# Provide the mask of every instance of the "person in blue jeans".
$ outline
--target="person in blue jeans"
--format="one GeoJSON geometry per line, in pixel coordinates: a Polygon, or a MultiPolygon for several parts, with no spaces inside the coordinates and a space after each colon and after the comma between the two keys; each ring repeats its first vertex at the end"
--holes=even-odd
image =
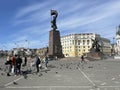
{"type": "Polygon", "coordinates": [[[47,66],[48,62],[48,58],[49,57],[45,56],[45,66],[47,70],[48,64],[47,66]]]}

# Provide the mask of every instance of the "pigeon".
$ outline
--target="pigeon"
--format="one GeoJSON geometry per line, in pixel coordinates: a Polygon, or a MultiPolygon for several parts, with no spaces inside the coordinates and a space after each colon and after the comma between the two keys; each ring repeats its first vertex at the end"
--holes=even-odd
{"type": "Polygon", "coordinates": [[[41,72],[39,75],[39,77],[43,75],[41,72]]]}
{"type": "Polygon", "coordinates": [[[62,69],[62,67],[59,68],[62,69]]]}
{"type": "Polygon", "coordinates": [[[25,74],[23,75],[25,80],[26,79],[29,77],[25,74]]]}
{"type": "Polygon", "coordinates": [[[58,72],[54,72],[57,74],[58,74],[58,72]]]}
{"type": "Polygon", "coordinates": [[[1,73],[2,77],[4,74],[5,73],[1,73]]]}
{"type": "Polygon", "coordinates": [[[68,66],[65,67],[68,68],[68,66]]]}
{"type": "Polygon", "coordinates": [[[19,84],[14,81],[13,83],[14,85],[18,85],[19,84]]]}
{"type": "Polygon", "coordinates": [[[64,65],[59,65],[62,66],[64,65]]]}
{"type": "Polygon", "coordinates": [[[75,68],[78,69],[78,67],[75,68]]]}
{"type": "Polygon", "coordinates": [[[89,66],[88,68],[93,68],[93,66],[89,66]]]}

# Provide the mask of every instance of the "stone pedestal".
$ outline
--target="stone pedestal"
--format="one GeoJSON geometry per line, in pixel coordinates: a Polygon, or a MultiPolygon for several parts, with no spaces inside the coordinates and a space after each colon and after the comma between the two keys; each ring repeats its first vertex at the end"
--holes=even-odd
{"type": "Polygon", "coordinates": [[[103,58],[103,54],[100,52],[89,52],[91,53],[87,53],[87,58],[90,60],[99,60],[103,58]]]}
{"type": "Polygon", "coordinates": [[[95,50],[97,49],[91,48],[89,53],[87,53],[87,58],[90,60],[99,60],[104,58],[104,56],[102,52],[95,50]]]}
{"type": "Polygon", "coordinates": [[[49,57],[53,58],[57,56],[58,58],[62,58],[63,56],[62,52],[62,48],[60,38],[60,32],[57,30],[51,30],[49,33],[49,57]]]}

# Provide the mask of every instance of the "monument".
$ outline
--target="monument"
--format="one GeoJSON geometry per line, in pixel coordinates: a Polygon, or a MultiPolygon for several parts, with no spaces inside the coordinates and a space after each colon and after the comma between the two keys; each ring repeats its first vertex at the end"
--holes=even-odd
{"type": "Polygon", "coordinates": [[[49,52],[48,53],[50,58],[55,58],[53,57],[62,58],[63,56],[62,49],[60,37],[60,33],[59,30],[57,30],[56,20],[58,15],[58,12],[55,10],[51,10],[51,18],[52,16],[51,23],[51,28],[52,28],[49,33],[49,52]]]}
{"type": "Polygon", "coordinates": [[[101,47],[102,49],[102,47],[99,43],[99,42],[98,38],[94,38],[96,39],[90,39],[93,41],[92,46],[89,53],[87,53],[87,58],[91,59],[92,60],[99,60],[103,58],[103,55],[101,47]]]}

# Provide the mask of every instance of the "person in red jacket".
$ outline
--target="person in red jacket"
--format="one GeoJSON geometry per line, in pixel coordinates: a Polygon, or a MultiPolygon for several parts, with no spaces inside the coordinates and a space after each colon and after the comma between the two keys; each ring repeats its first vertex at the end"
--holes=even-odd
{"type": "Polygon", "coordinates": [[[12,64],[12,68],[11,73],[14,74],[15,74],[15,63],[16,59],[14,55],[11,57],[12,64]]]}

